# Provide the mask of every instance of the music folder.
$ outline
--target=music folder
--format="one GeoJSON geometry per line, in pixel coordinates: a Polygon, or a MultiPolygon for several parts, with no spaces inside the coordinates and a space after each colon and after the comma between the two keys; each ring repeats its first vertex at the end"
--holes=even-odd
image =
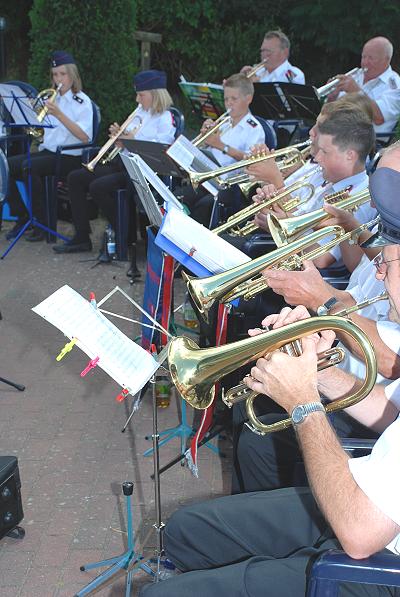
{"type": "Polygon", "coordinates": [[[140,155],[143,160],[147,163],[150,168],[160,176],[171,176],[181,178],[186,176],[186,172],[174,161],[169,156],[166,152],[171,145],[149,141],[130,139],[123,139],[122,141],[124,146],[130,153],[140,155]]]}
{"type": "Polygon", "coordinates": [[[277,82],[271,83],[254,83],[255,90],[253,100],[250,107],[252,113],[268,120],[298,120],[315,121],[321,109],[321,101],[315,88],[310,85],[303,85],[291,83],[277,82]]]}

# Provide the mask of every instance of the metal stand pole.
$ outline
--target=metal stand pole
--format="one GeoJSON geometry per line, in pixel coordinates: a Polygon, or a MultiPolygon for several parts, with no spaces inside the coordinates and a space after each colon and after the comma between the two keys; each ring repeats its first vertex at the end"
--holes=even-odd
{"type": "Polygon", "coordinates": [[[134,483],[128,482],[123,483],[123,491],[126,498],[127,520],[127,550],[119,556],[81,566],[82,571],[104,566],[109,566],[107,569],[77,593],[73,597],[86,597],[95,593],[124,575],[126,575],[126,584],[125,597],[130,597],[132,580],[134,574],[140,569],[152,576],[155,582],[160,581],[160,574],[161,560],[164,554],[163,539],[163,532],[165,525],[161,520],[161,505],[159,459],[159,436],[157,428],[157,406],[156,402],[155,373],[150,381],[152,385],[153,415],[153,470],[155,499],[155,515],[156,521],[153,527],[156,531],[157,539],[157,546],[155,552],[155,557],[145,562],[141,562],[143,556],[134,551],[134,533],[132,521],[131,498],[134,483]],[[156,561],[156,572],[149,566],[156,561]]]}

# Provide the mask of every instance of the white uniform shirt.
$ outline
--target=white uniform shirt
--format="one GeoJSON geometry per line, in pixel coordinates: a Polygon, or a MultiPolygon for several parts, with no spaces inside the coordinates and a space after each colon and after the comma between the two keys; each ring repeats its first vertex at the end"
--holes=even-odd
{"type": "MultiPolygon", "coordinates": [[[[89,97],[83,91],[74,94],[70,88],[63,96],[58,95],[55,100],[56,103],[62,112],[85,132],[90,142],[93,136],[93,112],[92,103],[89,97]]],[[[69,145],[83,142],[73,135],[58,119],[50,115],[43,120],[45,124],[51,123],[54,128],[45,128],[43,143],[39,147],[39,151],[45,149],[52,152],[56,152],[58,145],[69,145]]],[[[74,155],[81,155],[82,151],[81,149],[62,151],[63,154],[74,155]]]]}
{"type": "MultiPolygon", "coordinates": [[[[357,458],[349,459],[348,463],[350,471],[356,483],[376,507],[397,524],[400,525],[400,477],[399,473],[400,465],[400,416],[382,433],[369,455],[357,458]]],[[[400,533],[385,547],[392,552],[400,556],[400,533]]],[[[398,386],[396,381],[385,389],[389,391],[392,385],[398,386]]]]}
{"type": "MultiPolygon", "coordinates": [[[[369,298],[374,297],[382,293],[385,289],[383,281],[377,280],[375,276],[376,269],[373,263],[364,255],[356,269],[352,273],[346,290],[354,299],[357,303],[369,298]]],[[[359,312],[362,316],[377,322],[377,331],[383,342],[394,352],[399,354],[400,338],[400,328],[398,324],[394,324],[388,320],[389,300],[382,300],[366,307],[359,312]]],[[[364,363],[345,349],[346,353],[345,359],[340,363],[339,367],[359,378],[364,377],[365,373],[365,368],[364,363]]],[[[386,385],[392,382],[378,373],[377,382],[386,385]]]]}
{"type": "Polygon", "coordinates": [[[301,84],[305,85],[305,77],[303,72],[298,68],[294,66],[287,60],[272,71],[270,72],[265,68],[264,68],[256,73],[260,78],[259,82],[264,83],[277,82],[281,82],[301,84]]]}
{"type": "MultiPolygon", "coordinates": [[[[240,151],[247,153],[254,144],[265,143],[265,136],[264,131],[259,121],[249,111],[234,127],[230,127],[228,123],[220,128],[220,138],[223,144],[234,148],[240,151]]],[[[215,148],[210,148],[211,153],[220,165],[224,166],[235,162],[236,160],[230,156],[215,148]]],[[[231,171],[230,175],[234,174],[231,171]]]]}
{"type": "MultiPolygon", "coordinates": [[[[312,197],[297,207],[295,211],[295,216],[311,211],[310,205],[314,205],[314,202],[313,198],[315,194],[321,192],[321,186],[324,182],[321,167],[316,163],[308,159],[305,164],[285,179],[285,186],[286,188],[293,184],[306,175],[309,175],[304,182],[311,184],[314,188],[314,193],[312,197]]],[[[293,197],[298,197],[303,200],[310,196],[310,190],[308,186],[293,192],[293,197]]]]}
{"type": "Polygon", "coordinates": [[[383,115],[385,122],[381,125],[374,125],[375,132],[380,133],[391,132],[400,116],[400,75],[389,66],[382,74],[364,84],[364,73],[360,72],[354,77],[355,81],[361,88],[366,95],[376,102],[383,115]]]}
{"type": "Polygon", "coordinates": [[[169,144],[173,143],[176,130],[171,112],[167,109],[162,113],[153,114],[151,111],[147,111],[140,107],[133,120],[127,128],[127,132],[131,132],[133,129],[138,128],[134,138],[137,140],[141,140],[169,144]]]}

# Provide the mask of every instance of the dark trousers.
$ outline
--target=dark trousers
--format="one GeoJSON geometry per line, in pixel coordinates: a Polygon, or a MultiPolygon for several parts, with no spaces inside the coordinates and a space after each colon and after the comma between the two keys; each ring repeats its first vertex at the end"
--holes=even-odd
{"type": "MultiPolygon", "coordinates": [[[[301,453],[292,427],[280,432],[276,432],[261,436],[254,433],[244,424],[235,442],[234,463],[232,478],[232,493],[260,491],[308,484],[301,453]]],[[[344,412],[340,411],[330,416],[332,424],[339,437],[376,438],[377,434],[353,419],[344,412]]],[[[269,408],[275,411],[259,417],[262,423],[269,424],[288,416],[285,412],[277,413],[279,407],[267,397],[261,396],[257,399],[260,408],[269,408]]],[[[234,415],[236,426],[248,417],[244,411],[244,403],[236,406],[234,415]]]]}
{"type": "MultiPolygon", "coordinates": [[[[213,597],[305,597],[308,570],[312,562],[321,552],[333,548],[340,548],[339,543],[318,508],[309,488],[304,487],[229,496],[182,508],[173,515],[166,527],[165,534],[166,555],[185,573],[160,583],[148,585],[139,594],[144,597],[213,597]]],[[[342,588],[341,596],[382,597],[396,594],[394,590],[370,586],[348,585],[342,588]]]]}
{"type": "Polygon", "coordinates": [[[91,195],[92,199],[96,202],[111,225],[115,230],[116,220],[116,198],[115,194],[118,189],[126,188],[128,183],[128,176],[120,159],[118,158],[112,164],[102,165],[98,165],[92,173],[83,167],[70,173],[67,180],[72,213],[73,222],[76,230],[76,235],[77,239],[83,242],[89,239],[90,226],[87,202],[87,192],[91,195]]]}
{"type": "MultiPolygon", "coordinates": [[[[21,198],[16,185],[16,180],[22,180],[25,184],[26,188],[28,192],[30,180],[31,188],[32,210],[33,215],[41,222],[45,222],[44,191],[43,177],[55,174],[56,158],[56,154],[46,150],[31,153],[29,161],[26,154],[18,155],[8,158],[9,170],[9,184],[8,201],[10,205],[12,214],[16,216],[20,222],[27,221],[29,214],[21,198]]],[[[81,162],[81,156],[72,156],[64,154],[60,156],[60,175],[65,176],[72,170],[78,167],[81,162]]]]}

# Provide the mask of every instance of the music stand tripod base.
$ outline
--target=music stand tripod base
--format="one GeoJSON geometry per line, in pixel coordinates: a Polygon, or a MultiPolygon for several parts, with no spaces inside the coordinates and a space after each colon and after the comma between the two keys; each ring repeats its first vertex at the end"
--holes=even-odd
{"type": "Polygon", "coordinates": [[[108,584],[115,581],[117,577],[126,574],[126,589],[125,593],[126,597],[131,596],[132,577],[139,569],[143,569],[148,574],[155,576],[155,572],[145,563],[141,563],[143,556],[135,552],[134,547],[134,536],[131,503],[131,498],[133,491],[133,483],[127,481],[122,484],[123,492],[125,496],[127,519],[127,550],[122,554],[118,556],[93,563],[87,564],[80,567],[81,571],[91,570],[100,567],[108,566],[108,568],[82,589],[76,593],[74,597],[83,597],[95,593],[108,584]]]}

